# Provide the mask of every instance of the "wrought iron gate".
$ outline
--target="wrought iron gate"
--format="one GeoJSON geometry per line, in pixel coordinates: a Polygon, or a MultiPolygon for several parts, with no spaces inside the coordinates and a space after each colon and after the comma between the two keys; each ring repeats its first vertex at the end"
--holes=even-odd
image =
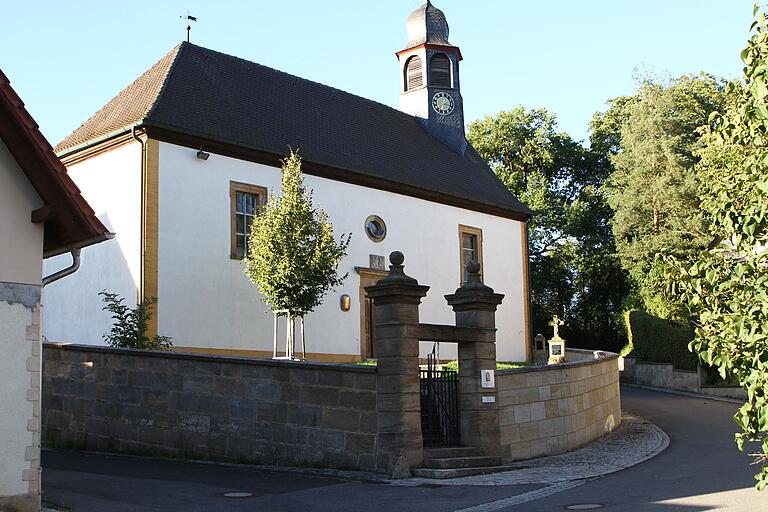
{"type": "Polygon", "coordinates": [[[424,446],[429,447],[458,446],[460,442],[458,390],[458,373],[454,371],[437,369],[437,359],[434,353],[428,355],[428,361],[427,368],[420,370],[421,414],[421,423],[424,446]]]}

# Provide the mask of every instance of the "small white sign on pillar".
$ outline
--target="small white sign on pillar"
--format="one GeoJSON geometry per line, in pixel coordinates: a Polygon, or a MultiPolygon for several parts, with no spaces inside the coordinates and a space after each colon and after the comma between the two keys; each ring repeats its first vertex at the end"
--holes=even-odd
{"type": "Polygon", "coordinates": [[[495,388],[495,374],[494,370],[481,370],[481,388],[495,388]]]}

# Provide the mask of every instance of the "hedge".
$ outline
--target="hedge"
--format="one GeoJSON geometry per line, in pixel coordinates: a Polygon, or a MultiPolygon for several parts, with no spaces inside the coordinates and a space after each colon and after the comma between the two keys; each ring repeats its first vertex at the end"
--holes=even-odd
{"type": "Polygon", "coordinates": [[[622,355],[628,355],[642,361],[660,363],[672,363],[675,368],[683,370],[696,370],[698,366],[698,357],[688,350],[688,345],[695,335],[690,327],[677,325],[642,311],[628,311],[625,315],[625,320],[629,341],[628,347],[622,350],[622,355]]]}

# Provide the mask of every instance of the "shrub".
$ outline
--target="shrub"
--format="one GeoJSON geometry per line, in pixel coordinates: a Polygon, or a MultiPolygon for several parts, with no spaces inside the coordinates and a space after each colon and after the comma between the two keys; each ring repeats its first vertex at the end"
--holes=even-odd
{"type": "Polygon", "coordinates": [[[151,317],[150,308],[157,303],[157,297],[148,297],[131,309],[123,303],[125,299],[115,294],[104,291],[99,292],[105,304],[103,310],[111,312],[114,321],[112,329],[102,337],[111,347],[156,350],[171,350],[173,341],[170,337],[156,335],[152,338],[147,337],[148,322],[151,317]]]}
{"type": "Polygon", "coordinates": [[[694,336],[693,330],[687,326],[681,326],[642,311],[628,311],[625,316],[625,320],[630,344],[621,351],[621,355],[634,357],[642,361],[664,363],[672,363],[675,368],[686,370],[696,370],[698,366],[698,357],[689,351],[688,346],[694,336]]]}

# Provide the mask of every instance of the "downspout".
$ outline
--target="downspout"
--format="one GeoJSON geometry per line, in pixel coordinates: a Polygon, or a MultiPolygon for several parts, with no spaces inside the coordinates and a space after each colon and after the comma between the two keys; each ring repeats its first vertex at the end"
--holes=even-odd
{"type": "Polygon", "coordinates": [[[80,268],[81,258],[81,248],[75,248],[70,251],[72,258],[72,264],[68,267],[63,269],[43,278],[42,283],[43,287],[71,274],[75,273],[80,268]]]}
{"type": "Polygon", "coordinates": [[[85,240],[75,245],[72,245],[67,248],[72,257],[72,264],[68,267],[63,269],[43,278],[42,283],[43,287],[76,272],[80,268],[81,260],[81,252],[82,248],[100,242],[113,239],[115,235],[114,233],[108,233],[91,239],[85,240]]]}
{"type": "Polygon", "coordinates": [[[135,123],[131,129],[132,136],[141,146],[141,157],[140,161],[141,173],[140,200],[140,251],[139,272],[140,276],[138,292],[137,303],[141,303],[144,296],[144,263],[146,243],[146,203],[145,199],[146,195],[146,142],[137,135],[136,130],[137,126],[135,123]]]}

